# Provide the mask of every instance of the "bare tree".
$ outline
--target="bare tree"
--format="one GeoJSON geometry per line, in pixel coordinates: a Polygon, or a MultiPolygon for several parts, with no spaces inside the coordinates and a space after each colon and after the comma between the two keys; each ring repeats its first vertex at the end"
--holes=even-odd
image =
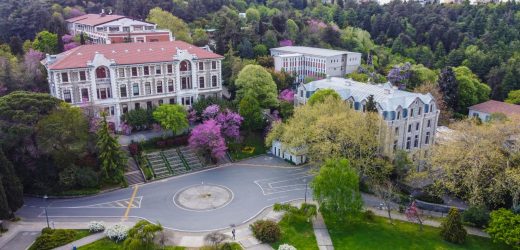
{"type": "Polygon", "coordinates": [[[218,246],[229,237],[224,234],[219,232],[213,232],[209,234],[207,234],[204,238],[204,239],[206,243],[211,245],[214,249],[218,249],[218,246]]]}
{"type": "Polygon", "coordinates": [[[397,188],[395,184],[388,180],[374,185],[373,186],[373,190],[376,196],[382,200],[383,200],[384,206],[384,207],[387,211],[388,217],[390,221],[391,224],[393,224],[393,219],[392,221],[391,213],[393,201],[394,201],[400,197],[397,194],[397,188]]]}

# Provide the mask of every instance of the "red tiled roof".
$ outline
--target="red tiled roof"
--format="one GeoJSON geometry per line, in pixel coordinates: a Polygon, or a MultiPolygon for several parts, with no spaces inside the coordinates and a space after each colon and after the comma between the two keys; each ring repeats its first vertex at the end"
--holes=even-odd
{"type": "Polygon", "coordinates": [[[99,14],[86,14],[84,15],[68,19],[65,21],[70,22],[77,23],[92,26],[94,26],[120,19],[125,18],[125,16],[108,14],[103,15],[103,16],[99,14]]]}
{"type": "Polygon", "coordinates": [[[481,112],[490,114],[493,113],[502,113],[506,115],[520,115],[520,105],[511,104],[503,102],[492,100],[490,100],[483,103],[482,103],[469,107],[470,110],[473,110],[481,112]]]}
{"type": "Polygon", "coordinates": [[[177,54],[177,49],[186,50],[191,54],[195,55],[200,59],[212,59],[223,58],[223,56],[217,54],[187,43],[182,41],[168,41],[164,42],[130,43],[104,44],[88,45],[83,45],[57,55],[57,61],[47,67],[52,70],[75,68],[83,68],[87,67],[87,62],[93,60],[96,53],[103,54],[108,60],[114,60],[116,64],[124,65],[173,61],[173,56],[177,54]]]}

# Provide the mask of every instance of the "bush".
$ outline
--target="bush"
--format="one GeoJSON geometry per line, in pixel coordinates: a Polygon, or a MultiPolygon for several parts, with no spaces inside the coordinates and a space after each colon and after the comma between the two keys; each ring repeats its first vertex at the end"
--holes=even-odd
{"type": "Polygon", "coordinates": [[[415,196],[415,198],[421,201],[437,204],[444,204],[444,200],[439,196],[435,194],[435,191],[433,186],[431,184],[430,186],[426,186],[419,195],[415,196]]]}
{"type": "Polygon", "coordinates": [[[221,245],[219,249],[222,250],[233,250],[233,248],[231,244],[232,243],[226,242],[225,243],[221,245]]]}
{"type": "Polygon", "coordinates": [[[365,212],[364,210],[363,216],[364,220],[369,221],[371,222],[375,220],[375,216],[374,212],[370,210],[366,210],[365,212]]]}
{"type": "Polygon", "coordinates": [[[509,210],[503,208],[490,212],[490,221],[487,230],[486,230],[494,241],[503,242],[510,246],[514,249],[518,249],[520,245],[520,230],[517,229],[520,228],[520,214],[516,214],[509,210]]]}
{"type": "Polygon", "coordinates": [[[120,242],[124,240],[125,240],[128,235],[129,228],[125,226],[120,224],[117,224],[113,226],[108,228],[105,231],[105,235],[106,233],[107,237],[116,242],[120,242]]]}
{"type": "Polygon", "coordinates": [[[463,212],[463,221],[469,225],[481,228],[483,228],[487,226],[490,218],[489,212],[485,207],[481,206],[473,206],[463,212]]]}
{"type": "Polygon", "coordinates": [[[259,220],[251,225],[250,224],[251,231],[252,230],[255,237],[262,242],[268,243],[272,243],[277,241],[280,239],[281,235],[281,231],[279,225],[274,222],[275,221],[267,220],[259,220]]]}
{"type": "Polygon", "coordinates": [[[86,168],[84,167],[82,168],[78,168],[75,173],[75,177],[77,185],[81,188],[95,188],[99,186],[99,180],[98,175],[95,171],[90,168],[86,168]]]}
{"type": "Polygon", "coordinates": [[[279,246],[278,249],[279,250],[297,250],[294,246],[287,244],[283,244],[279,246]]]}
{"type": "Polygon", "coordinates": [[[134,156],[138,154],[139,154],[140,150],[139,149],[139,144],[134,142],[132,142],[129,146],[129,150],[132,156],[134,156]]]}
{"type": "Polygon", "coordinates": [[[68,229],[59,229],[43,228],[42,233],[31,246],[28,250],[42,250],[53,249],[57,247],[62,246],[75,240],[77,235],[76,231],[68,229]]]}
{"type": "Polygon", "coordinates": [[[442,222],[441,227],[440,233],[443,239],[449,242],[458,244],[462,244],[466,241],[467,232],[463,226],[461,217],[459,211],[455,208],[451,208],[449,212],[448,216],[445,221],[442,222]]]}
{"type": "Polygon", "coordinates": [[[88,228],[91,233],[96,233],[101,232],[105,230],[105,226],[104,222],[100,221],[92,221],[88,223],[88,228]]]}

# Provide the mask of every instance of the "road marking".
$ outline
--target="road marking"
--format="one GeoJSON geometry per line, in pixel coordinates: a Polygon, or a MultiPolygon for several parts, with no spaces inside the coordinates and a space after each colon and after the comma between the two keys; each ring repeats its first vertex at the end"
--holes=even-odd
{"type": "Polygon", "coordinates": [[[123,221],[127,219],[128,217],[128,215],[130,211],[134,200],[137,193],[137,191],[139,187],[139,185],[135,185],[134,188],[133,192],[124,215],[122,219],[123,221]]]}

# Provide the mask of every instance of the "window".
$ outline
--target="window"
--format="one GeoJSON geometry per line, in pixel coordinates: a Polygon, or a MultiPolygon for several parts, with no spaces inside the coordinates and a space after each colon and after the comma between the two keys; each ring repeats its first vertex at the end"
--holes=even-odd
{"type": "Polygon", "coordinates": [[[204,70],[204,63],[203,62],[199,62],[198,65],[198,69],[200,70],[204,70]]]}
{"type": "Polygon", "coordinates": [[[127,96],[127,91],[126,84],[124,84],[120,86],[120,97],[122,98],[126,98],[127,96]]]}
{"type": "Polygon", "coordinates": [[[80,71],[79,74],[80,81],[86,81],[86,72],[84,71],[80,71]]]}
{"type": "Polygon", "coordinates": [[[425,138],[425,144],[429,144],[430,132],[427,132],[425,138]]]}
{"type": "Polygon", "coordinates": [[[418,115],[421,115],[422,109],[420,106],[418,110],[418,115]]]}
{"type": "Polygon", "coordinates": [[[167,67],[167,73],[171,74],[173,71],[173,66],[170,64],[168,64],[167,67]]]}
{"type": "Polygon", "coordinates": [[[188,77],[182,77],[181,80],[181,89],[189,89],[193,88],[191,86],[190,78],[188,77]]]}
{"type": "Polygon", "coordinates": [[[411,117],[415,116],[414,115],[414,109],[411,109],[410,116],[411,117]]]}
{"type": "Polygon", "coordinates": [[[119,68],[118,70],[118,74],[120,78],[124,78],[125,76],[125,69],[123,68],[119,68]]]}
{"type": "Polygon", "coordinates": [[[217,69],[217,62],[216,61],[212,61],[212,69],[217,69]]]}
{"type": "Polygon", "coordinates": [[[416,123],[416,131],[420,130],[419,129],[420,123],[418,123],[420,122],[416,123]]]}
{"type": "Polygon", "coordinates": [[[97,95],[98,99],[106,99],[111,97],[110,89],[108,88],[99,88],[101,89],[97,89],[97,95]]]}
{"type": "Polygon", "coordinates": [[[95,70],[96,76],[96,78],[103,79],[108,78],[108,76],[107,69],[104,67],[99,67],[95,70]]]}
{"type": "Polygon", "coordinates": [[[145,82],[145,94],[147,95],[151,95],[152,93],[151,89],[151,85],[148,81],[146,84],[145,82]]]}
{"type": "Polygon", "coordinates": [[[396,151],[397,150],[398,140],[394,140],[393,146],[393,150],[396,151]]]}
{"type": "Polygon", "coordinates": [[[174,90],[173,80],[168,80],[168,92],[173,92],[174,90]]]}
{"type": "Polygon", "coordinates": [[[71,91],[69,90],[64,90],[63,93],[63,100],[68,103],[71,103],[72,102],[71,91]]]}
{"type": "Polygon", "coordinates": [[[187,61],[182,61],[180,64],[180,71],[186,71],[190,70],[190,63],[187,61]]]}
{"type": "Polygon", "coordinates": [[[123,27],[123,32],[130,32],[130,27],[126,26],[123,27]]]}
{"type": "Polygon", "coordinates": [[[217,87],[217,76],[213,75],[215,76],[212,76],[212,87],[217,87]]]}
{"type": "Polygon", "coordinates": [[[362,104],[362,112],[365,112],[366,110],[366,105],[364,104],[362,104]]]}
{"type": "Polygon", "coordinates": [[[300,90],[300,97],[303,98],[303,90],[300,90]]]}
{"type": "Polygon", "coordinates": [[[204,77],[199,77],[199,88],[204,88],[204,77]]]}
{"type": "Polygon", "coordinates": [[[409,124],[408,127],[408,132],[411,132],[411,124],[409,124]]]}
{"type": "Polygon", "coordinates": [[[176,104],[176,99],[174,98],[170,98],[169,101],[170,104],[176,104]]]}
{"type": "Polygon", "coordinates": [[[418,147],[418,135],[415,135],[414,140],[414,146],[415,148],[418,147]]]}
{"type": "Polygon", "coordinates": [[[88,102],[90,100],[89,96],[89,92],[87,88],[82,88],[81,91],[82,102],[88,102]]]}
{"type": "Polygon", "coordinates": [[[190,97],[182,97],[181,100],[182,105],[188,106],[192,104],[193,104],[193,98],[192,96],[190,97]]]}
{"type": "Polygon", "coordinates": [[[148,66],[144,66],[143,69],[143,75],[150,75],[150,67],[148,66]]]}
{"type": "Polygon", "coordinates": [[[162,81],[158,81],[156,85],[156,89],[157,93],[163,93],[163,85],[162,81]]]}
{"type": "Polygon", "coordinates": [[[135,103],[134,107],[136,108],[134,109],[140,109],[140,103],[135,103]]]}
{"type": "Polygon", "coordinates": [[[410,137],[407,137],[406,148],[406,149],[410,149],[411,139],[410,137]]]}
{"type": "Polygon", "coordinates": [[[126,104],[122,104],[122,111],[123,113],[127,113],[128,111],[128,105],[126,104]]]}
{"type": "Polygon", "coordinates": [[[147,110],[151,110],[153,106],[151,101],[148,101],[147,104],[147,110]]]}
{"type": "Polygon", "coordinates": [[[132,67],[131,70],[131,74],[133,77],[138,76],[138,68],[136,67],[132,67]]]}
{"type": "Polygon", "coordinates": [[[397,126],[395,129],[395,135],[398,136],[399,134],[399,129],[397,126]]]}
{"type": "Polygon", "coordinates": [[[65,73],[61,73],[61,76],[62,82],[69,82],[68,73],[64,72],[65,73]]]}
{"type": "Polygon", "coordinates": [[[397,113],[397,120],[399,120],[401,115],[401,113],[399,110],[397,113]]]}
{"type": "Polygon", "coordinates": [[[133,86],[133,96],[139,96],[140,92],[139,94],[140,91],[139,89],[139,85],[138,83],[134,83],[133,86]]]}
{"type": "Polygon", "coordinates": [[[155,68],[155,74],[157,75],[161,75],[162,72],[161,65],[156,65],[155,68]]]}
{"type": "Polygon", "coordinates": [[[158,101],[159,106],[163,104],[163,100],[161,99],[159,100],[158,101]]]}
{"type": "Polygon", "coordinates": [[[431,120],[427,120],[427,126],[428,128],[431,127],[431,120]]]}

